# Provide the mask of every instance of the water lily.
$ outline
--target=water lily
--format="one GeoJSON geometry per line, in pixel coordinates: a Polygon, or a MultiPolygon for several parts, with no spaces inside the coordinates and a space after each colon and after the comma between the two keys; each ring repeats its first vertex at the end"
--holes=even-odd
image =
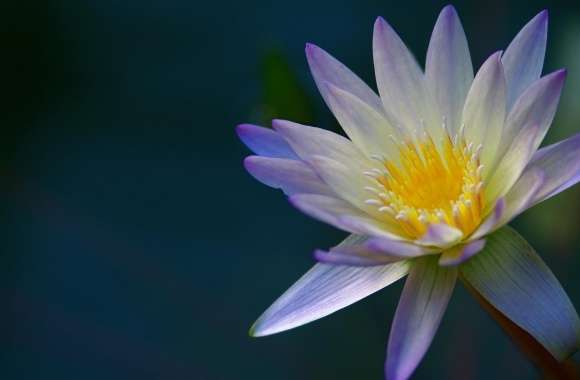
{"type": "Polygon", "coordinates": [[[379,95],[341,63],[319,47],[308,44],[305,52],[317,87],[348,138],[329,131],[284,120],[273,120],[273,129],[247,124],[238,126],[239,137],[256,155],[245,158],[245,167],[256,179],[287,194],[291,203],[302,212],[352,234],[336,247],[314,252],[318,263],[293,285],[255,322],[250,332],[254,337],[274,334],[324,317],[361,299],[408,275],[395,315],[388,343],[385,373],[389,380],[408,379],[426,352],[439,325],[458,278],[537,341],[557,360],[567,359],[580,346],[580,320],[572,304],[556,278],[527,242],[506,224],[523,211],[575,184],[580,178],[580,134],[538,150],[555,114],[566,75],[565,69],[541,76],[546,46],[548,12],[542,11],[523,27],[504,52],[493,53],[474,75],[466,37],[454,7],[444,7],[431,35],[424,72],[396,33],[384,19],[378,18],[374,26],[373,57],[379,95]]]}

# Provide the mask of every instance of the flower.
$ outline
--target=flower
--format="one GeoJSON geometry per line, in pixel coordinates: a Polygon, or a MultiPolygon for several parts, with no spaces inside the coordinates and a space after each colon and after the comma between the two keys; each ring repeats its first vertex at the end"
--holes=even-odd
{"type": "Polygon", "coordinates": [[[388,380],[408,379],[426,352],[439,325],[458,277],[523,330],[529,333],[558,360],[565,359],[580,346],[580,320],[569,298],[543,261],[517,232],[505,225],[524,210],[574,185],[580,178],[580,134],[538,150],[555,114],[567,71],[559,70],[541,77],[547,38],[547,11],[543,11],[526,24],[504,52],[493,53],[474,76],[466,38],[454,7],[444,7],[432,32],[424,72],[394,30],[380,17],[374,25],[373,56],[379,96],[352,72],[322,49],[309,43],[306,47],[307,60],[319,91],[349,139],[325,130],[282,120],[273,120],[273,130],[248,124],[237,126],[238,136],[256,155],[245,158],[245,167],[256,179],[289,195],[290,202],[306,214],[352,234],[334,248],[315,251],[316,265],[284,293],[256,322],[249,333],[256,337],[284,331],[326,316],[385,287],[408,274],[390,332],[385,370],[388,380]]]}

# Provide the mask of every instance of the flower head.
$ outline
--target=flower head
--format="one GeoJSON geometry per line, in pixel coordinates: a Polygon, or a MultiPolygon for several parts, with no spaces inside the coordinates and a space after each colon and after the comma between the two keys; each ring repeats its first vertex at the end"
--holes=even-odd
{"type": "Polygon", "coordinates": [[[282,120],[273,120],[273,130],[246,124],[238,126],[239,137],[258,155],[245,159],[246,168],[257,180],[288,193],[291,203],[306,214],[353,234],[334,248],[314,252],[319,262],[265,312],[252,328],[252,335],[267,335],[292,328],[329,314],[370,294],[409,274],[394,320],[388,346],[386,372],[388,379],[408,379],[429,347],[459,275],[496,308],[539,341],[559,360],[579,348],[580,322],[572,304],[549,269],[516,232],[503,225],[528,208],[574,185],[580,178],[580,134],[546,148],[538,149],[554,117],[566,74],[564,69],[541,77],[546,44],[547,12],[541,12],[522,29],[505,51],[492,54],[474,76],[466,39],[455,9],[448,5],[440,14],[432,34],[424,72],[396,33],[381,17],[374,23],[373,56],[379,96],[340,62],[315,45],[307,44],[306,54],[314,78],[322,96],[349,138],[321,129],[282,120]]]}

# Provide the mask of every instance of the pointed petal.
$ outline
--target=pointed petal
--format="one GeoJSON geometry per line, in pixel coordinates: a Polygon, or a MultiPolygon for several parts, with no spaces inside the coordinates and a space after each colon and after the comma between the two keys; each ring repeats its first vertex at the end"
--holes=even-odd
{"type": "Polygon", "coordinates": [[[237,126],[236,131],[243,143],[255,153],[262,156],[280,158],[297,159],[298,157],[282,136],[281,137],[278,133],[271,129],[249,124],[242,124],[237,126]]]}
{"type": "Polygon", "coordinates": [[[459,229],[455,228],[443,223],[437,224],[430,224],[428,228],[426,233],[420,238],[414,242],[421,245],[432,246],[444,248],[449,246],[457,242],[463,237],[463,233],[459,229]]]}
{"type": "Polygon", "coordinates": [[[461,124],[461,115],[465,100],[473,79],[473,68],[467,42],[464,31],[454,6],[448,5],[441,11],[434,28],[429,45],[426,61],[426,81],[430,96],[435,98],[440,120],[444,117],[448,129],[453,136],[458,130],[461,124]]]}
{"type": "Polygon", "coordinates": [[[529,333],[549,351],[558,360],[563,360],[580,347],[580,320],[570,300],[554,275],[529,244],[514,230],[506,226],[488,237],[486,247],[483,251],[461,266],[462,277],[491,304],[520,327],[529,333]]]}
{"type": "Polygon", "coordinates": [[[566,70],[559,70],[541,78],[529,86],[518,99],[514,105],[507,118],[500,151],[504,151],[524,126],[529,125],[537,125],[539,129],[538,135],[536,137],[535,146],[534,150],[537,149],[544,138],[553,120],[555,115],[566,76],[566,70]]]}
{"type": "Polygon", "coordinates": [[[425,118],[426,99],[423,73],[416,60],[397,34],[385,20],[379,17],[375,22],[373,38],[373,57],[378,90],[389,120],[395,127],[413,129],[419,127],[421,119],[425,118]]]}
{"type": "Polygon", "coordinates": [[[270,187],[282,189],[286,195],[292,195],[298,193],[318,194],[331,196],[335,195],[332,191],[317,175],[308,165],[301,161],[297,160],[256,156],[249,156],[244,161],[244,166],[254,178],[270,187]]]}
{"type": "Polygon", "coordinates": [[[408,262],[403,261],[387,265],[367,268],[361,268],[323,264],[317,264],[303,276],[266,310],[250,329],[250,336],[265,336],[297,327],[323,317],[352,304],[389,285],[406,275],[408,271],[408,262]]]}
{"type": "Polygon", "coordinates": [[[395,239],[403,239],[392,232],[389,226],[371,218],[360,210],[355,208],[348,203],[340,199],[327,196],[312,194],[297,194],[290,197],[289,200],[296,208],[308,215],[316,219],[348,232],[361,235],[378,236],[395,239]]]}
{"type": "Polygon", "coordinates": [[[505,105],[506,84],[503,69],[500,58],[502,52],[497,52],[488,58],[477,73],[466,99],[463,111],[462,118],[466,140],[476,146],[482,143],[481,161],[484,166],[484,176],[492,167],[500,140],[506,114],[505,105]]]}
{"type": "Polygon", "coordinates": [[[457,276],[456,268],[445,268],[437,265],[437,257],[427,257],[414,261],[409,276],[406,282],[396,311],[389,338],[385,370],[387,380],[405,380],[409,378],[428,349],[437,330],[453,290],[457,276]]]}
{"type": "Polygon", "coordinates": [[[364,175],[361,172],[349,167],[345,164],[322,156],[313,156],[308,162],[320,177],[334,192],[357,208],[378,219],[382,219],[387,216],[378,211],[378,206],[369,204],[365,202],[371,197],[365,187],[374,186],[375,182],[364,175]]]}
{"type": "Polygon", "coordinates": [[[519,181],[526,181],[529,175],[533,175],[533,171],[538,169],[543,172],[544,178],[542,185],[534,195],[527,206],[530,207],[549,198],[574,185],[580,181],[580,133],[575,136],[543,148],[537,151],[529,162],[528,166],[519,181]]]}
{"type": "Polygon", "coordinates": [[[483,239],[472,241],[464,245],[457,245],[446,251],[442,253],[440,257],[438,262],[440,266],[456,266],[464,262],[473,256],[478,253],[483,249],[485,245],[485,240],[483,239]]]}
{"type": "Polygon", "coordinates": [[[312,44],[307,44],[305,49],[307,58],[311,72],[320,92],[327,103],[329,104],[327,88],[323,83],[329,83],[343,90],[352,94],[365,103],[375,111],[380,114],[384,114],[384,112],[381,101],[377,94],[363,81],[344,65],[325,51],[317,46],[312,44]]]}
{"type": "Polygon", "coordinates": [[[393,135],[397,136],[398,132],[392,127],[382,113],[379,113],[355,96],[329,83],[321,84],[327,88],[327,101],[331,108],[336,118],[353,143],[369,156],[375,154],[381,154],[398,153],[397,149],[389,135],[393,135]]]}
{"type": "Polygon", "coordinates": [[[504,65],[508,88],[507,104],[509,109],[524,90],[541,76],[542,69],[545,55],[547,38],[548,12],[544,10],[537,15],[524,26],[507,48],[502,58],[502,61],[504,65]]]}
{"type": "Polygon", "coordinates": [[[525,126],[514,140],[504,156],[502,157],[490,178],[486,184],[485,193],[485,199],[492,201],[505,195],[518,179],[527,165],[535,151],[535,141],[540,129],[536,125],[525,126]]]}
{"type": "Polygon", "coordinates": [[[527,175],[521,177],[505,196],[506,204],[505,211],[496,225],[492,230],[493,231],[508,223],[517,216],[531,206],[531,204],[545,182],[545,177],[544,172],[538,169],[534,169],[529,171],[527,175]]]}
{"type": "Polygon", "coordinates": [[[372,163],[365,159],[363,154],[350,140],[330,131],[324,129],[303,125],[289,121],[276,119],[272,121],[273,128],[284,138],[300,158],[306,161],[310,160],[314,156],[321,156],[329,158],[358,169],[363,170],[368,170],[372,167],[372,163]]]}

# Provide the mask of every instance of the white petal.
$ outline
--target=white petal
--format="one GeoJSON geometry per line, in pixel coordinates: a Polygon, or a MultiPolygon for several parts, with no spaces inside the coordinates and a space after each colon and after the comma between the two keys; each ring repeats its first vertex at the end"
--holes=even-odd
{"type": "Polygon", "coordinates": [[[383,266],[364,268],[317,264],[301,278],[267,309],[251,328],[250,335],[255,336],[265,336],[297,327],[323,317],[352,304],[389,285],[406,275],[408,271],[408,263],[404,261],[383,266]]]}
{"type": "Polygon", "coordinates": [[[314,218],[348,232],[361,235],[376,236],[382,236],[394,239],[403,239],[391,231],[390,226],[373,219],[368,215],[344,201],[340,199],[321,195],[309,194],[296,194],[289,198],[290,202],[301,211],[314,218]]]}
{"type": "Polygon", "coordinates": [[[580,347],[580,321],[572,303],[551,271],[523,238],[512,229],[507,226],[488,237],[486,246],[483,251],[461,266],[462,278],[480,294],[483,298],[517,325],[529,333],[539,342],[558,360],[562,361],[580,347]]]}
{"type": "Polygon", "coordinates": [[[426,81],[430,96],[435,98],[439,116],[438,120],[442,122],[444,117],[448,129],[452,135],[457,132],[461,124],[461,115],[465,100],[473,79],[473,69],[468,46],[464,31],[454,6],[448,5],[441,11],[433,31],[429,45],[426,61],[426,81]]]}
{"type": "Polygon", "coordinates": [[[365,176],[362,171],[357,170],[345,164],[326,157],[318,156],[314,156],[307,162],[312,166],[314,170],[331,189],[343,199],[347,201],[357,208],[378,219],[388,218],[388,216],[378,211],[378,206],[368,204],[364,201],[369,199],[369,193],[365,188],[376,184],[373,180],[365,176]]]}
{"type": "Polygon", "coordinates": [[[535,151],[535,146],[536,138],[539,132],[539,128],[534,125],[529,126],[525,126],[514,140],[504,156],[500,160],[494,171],[485,185],[485,198],[491,202],[506,194],[520,176],[535,151]]]}
{"type": "Polygon", "coordinates": [[[427,117],[425,110],[427,106],[425,85],[422,71],[415,59],[396,33],[386,21],[379,17],[375,22],[373,38],[373,55],[376,79],[379,93],[391,125],[401,128],[414,129],[419,127],[422,119],[427,117]]]}
{"type": "Polygon", "coordinates": [[[541,78],[529,86],[518,99],[514,105],[507,118],[499,151],[504,152],[523,127],[527,125],[536,125],[539,129],[538,134],[536,138],[534,151],[538,147],[546,134],[553,120],[555,115],[566,76],[566,70],[559,70],[541,78]]]}
{"type": "Polygon", "coordinates": [[[505,211],[505,205],[506,203],[504,198],[499,198],[495,203],[493,210],[488,214],[484,220],[480,225],[472,234],[469,238],[469,241],[477,240],[491,232],[499,223],[505,211]]]}
{"type": "Polygon", "coordinates": [[[303,125],[289,121],[276,119],[272,121],[273,128],[284,137],[300,158],[307,161],[313,156],[318,155],[334,159],[339,162],[345,163],[363,170],[368,170],[371,164],[365,158],[362,152],[349,140],[335,133],[324,129],[303,125]]]}
{"type": "Polygon", "coordinates": [[[528,176],[533,174],[534,170],[541,170],[544,176],[544,180],[541,187],[530,201],[527,207],[530,207],[559,193],[576,184],[580,179],[580,133],[570,138],[543,148],[536,152],[530,161],[525,171],[519,181],[526,181],[528,176]]]}
{"type": "Polygon", "coordinates": [[[505,120],[505,98],[506,84],[500,57],[502,52],[497,52],[487,59],[478,72],[468,93],[463,111],[462,118],[466,140],[476,146],[482,143],[481,161],[484,166],[484,176],[492,168],[505,120]]]}
{"type": "Polygon", "coordinates": [[[411,258],[440,252],[440,249],[422,246],[402,241],[379,238],[371,238],[365,243],[371,250],[383,252],[388,255],[403,258],[411,258]]]}
{"type": "Polygon", "coordinates": [[[458,241],[463,237],[463,233],[459,229],[455,228],[443,223],[437,224],[431,224],[429,225],[426,233],[420,238],[414,242],[421,245],[429,246],[433,246],[443,248],[447,247],[454,244],[458,241]]]}
{"type": "Polygon", "coordinates": [[[504,65],[508,86],[508,92],[507,101],[509,110],[514,102],[527,87],[540,77],[542,70],[546,49],[547,33],[548,15],[547,11],[542,11],[524,26],[507,48],[503,56],[502,61],[504,65]]]}
{"type": "Polygon", "coordinates": [[[437,330],[455,285],[457,274],[456,268],[445,268],[437,265],[437,257],[429,257],[416,260],[413,264],[408,278],[406,282],[396,311],[389,338],[385,370],[387,380],[406,380],[410,377],[429,347],[437,330]]]}
{"type": "Polygon", "coordinates": [[[338,121],[352,141],[358,147],[369,156],[376,154],[388,156],[394,152],[398,158],[398,152],[397,147],[390,136],[398,136],[399,132],[392,127],[385,117],[353,95],[337,87],[327,83],[327,101],[331,107],[334,114],[338,121]]]}
{"type": "Polygon", "coordinates": [[[442,253],[440,257],[438,262],[440,266],[456,266],[466,261],[478,253],[484,248],[485,244],[485,240],[481,239],[482,240],[475,240],[463,245],[457,245],[442,253]]]}
{"type": "Polygon", "coordinates": [[[504,213],[496,225],[491,231],[493,231],[508,223],[517,216],[531,206],[533,201],[536,197],[545,182],[545,177],[544,172],[538,169],[534,169],[527,172],[527,174],[521,177],[505,196],[506,206],[504,213]]]}
{"type": "Polygon", "coordinates": [[[271,187],[282,189],[287,196],[299,193],[318,194],[332,196],[336,194],[328,187],[308,165],[301,161],[297,160],[256,156],[249,156],[244,160],[244,164],[249,173],[255,178],[261,182],[271,187]]]}
{"type": "Polygon", "coordinates": [[[312,44],[306,44],[306,51],[307,58],[312,74],[320,92],[327,103],[329,103],[326,83],[330,83],[339,88],[354,95],[373,109],[380,114],[385,114],[380,99],[377,95],[370,87],[343,64],[322,49],[312,44]]]}

